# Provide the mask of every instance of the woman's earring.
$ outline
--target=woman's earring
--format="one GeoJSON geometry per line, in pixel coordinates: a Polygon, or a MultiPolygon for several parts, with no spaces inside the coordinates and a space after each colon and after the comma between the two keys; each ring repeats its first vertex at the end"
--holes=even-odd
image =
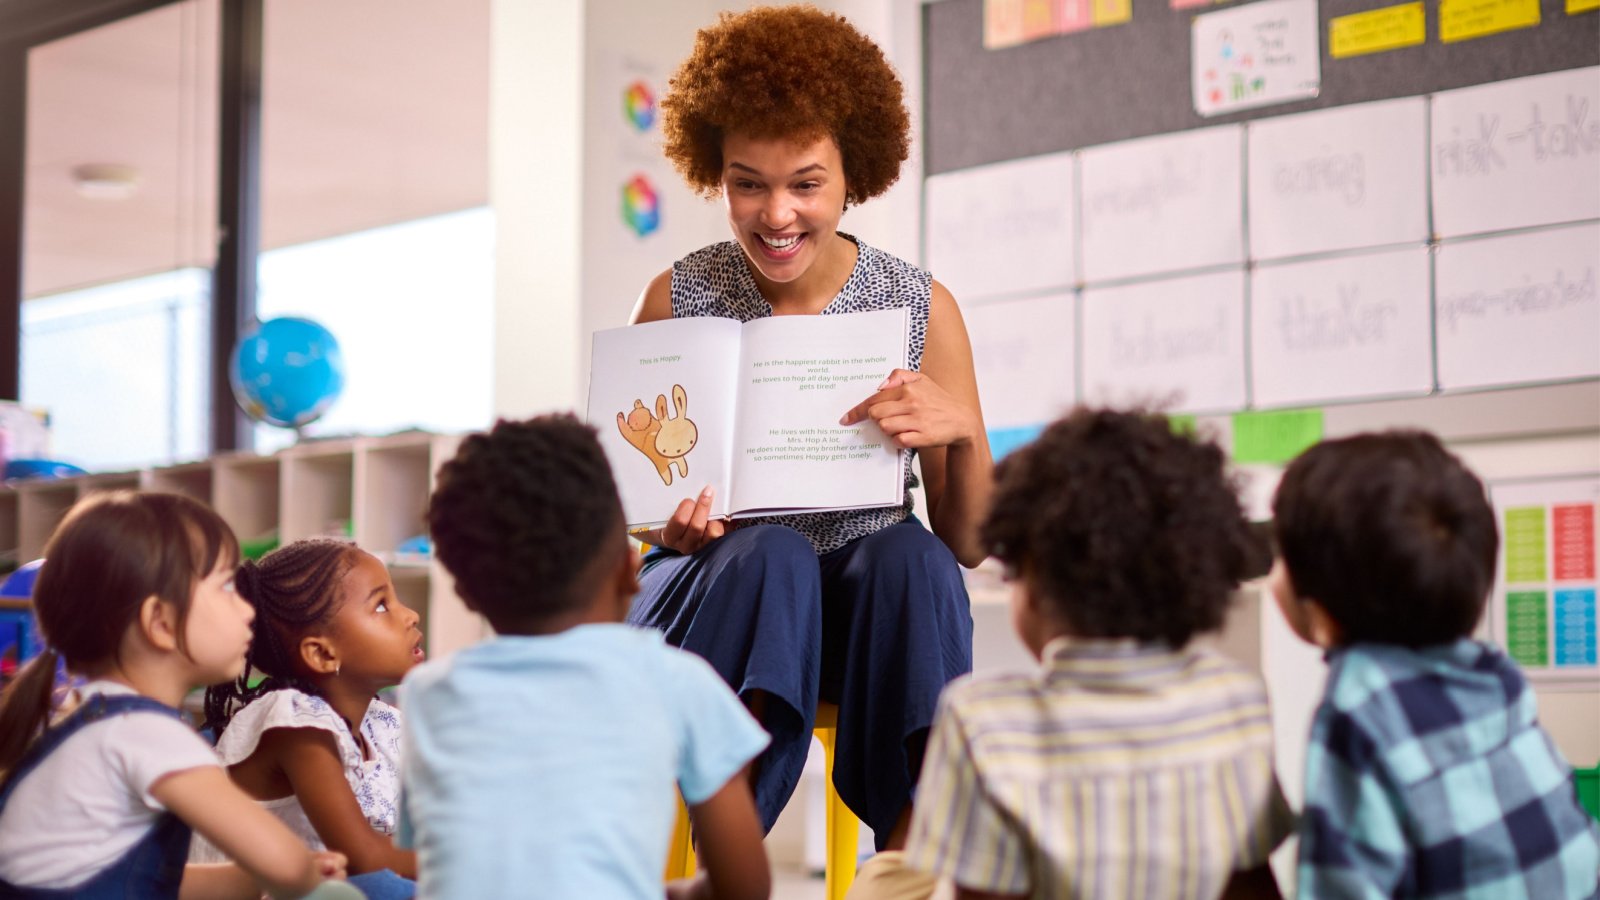
{"type": "Polygon", "coordinates": [[[334,675],[337,677],[340,673],[341,668],[341,664],[336,662],[336,666],[334,675]]]}

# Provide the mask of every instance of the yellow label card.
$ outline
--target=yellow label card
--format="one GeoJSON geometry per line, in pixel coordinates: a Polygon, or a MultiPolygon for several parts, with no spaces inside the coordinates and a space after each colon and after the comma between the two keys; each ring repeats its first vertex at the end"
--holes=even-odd
{"type": "Polygon", "coordinates": [[[1423,2],[1413,2],[1332,18],[1329,27],[1329,46],[1331,56],[1336,59],[1380,52],[1423,44],[1426,38],[1425,11],[1423,2]]]}
{"type": "Polygon", "coordinates": [[[1124,23],[1132,19],[1131,0],[1092,0],[1092,20],[1095,27],[1099,27],[1124,23]]]}
{"type": "Polygon", "coordinates": [[[1541,22],[1539,0],[1441,0],[1439,12],[1440,39],[1443,44],[1473,39],[1500,32],[1535,26],[1541,22]]]}
{"type": "Polygon", "coordinates": [[[1566,0],[1565,10],[1568,15],[1575,15],[1581,13],[1600,9],[1600,0],[1566,0]]]}

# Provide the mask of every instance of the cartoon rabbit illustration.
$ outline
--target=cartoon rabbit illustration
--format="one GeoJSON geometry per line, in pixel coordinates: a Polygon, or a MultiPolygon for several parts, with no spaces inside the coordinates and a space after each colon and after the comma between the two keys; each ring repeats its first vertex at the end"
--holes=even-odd
{"type": "Polygon", "coordinates": [[[667,416],[666,397],[659,395],[656,401],[656,416],[660,421],[659,429],[655,436],[654,445],[656,451],[667,460],[667,469],[661,470],[666,484],[671,485],[671,467],[677,466],[679,477],[687,479],[688,471],[686,456],[698,442],[698,431],[696,425],[687,418],[687,397],[683,386],[675,384],[672,388],[672,395],[676,416],[671,418],[667,416]]]}
{"type": "MultiPolygon", "coordinates": [[[[672,481],[671,461],[657,451],[655,441],[663,423],[637,398],[632,409],[625,417],[623,413],[617,413],[617,427],[624,438],[651,461],[665,485],[670,485],[672,481]]],[[[665,415],[665,397],[659,397],[658,404],[661,414],[665,415]]]]}

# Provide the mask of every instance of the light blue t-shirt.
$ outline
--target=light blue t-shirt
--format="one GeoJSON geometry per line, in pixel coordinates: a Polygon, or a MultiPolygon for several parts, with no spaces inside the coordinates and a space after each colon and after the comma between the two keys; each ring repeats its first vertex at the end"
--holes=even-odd
{"type": "Polygon", "coordinates": [[[715,672],[700,657],[666,646],[659,632],[620,624],[583,625],[555,635],[500,637],[415,668],[403,682],[402,799],[398,841],[418,851],[420,898],[661,898],[662,870],[676,817],[676,787],[692,805],[712,797],[768,744],[768,737],[715,672]]]}

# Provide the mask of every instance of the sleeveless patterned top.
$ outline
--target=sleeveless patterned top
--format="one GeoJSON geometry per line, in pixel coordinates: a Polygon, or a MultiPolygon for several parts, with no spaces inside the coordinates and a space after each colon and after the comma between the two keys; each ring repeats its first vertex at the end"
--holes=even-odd
{"type": "MultiPolygon", "coordinates": [[[[708,316],[731,318],[744,322],[772,315],[772,308],[760,292],[739,244],[729,241],[708,246],[674,263],[671,280],[671,304],[673,317],[708,316]]],[[[925,344],[931,296],[930,274],[842,232],[838,233],[858,246],[858,261],[839,294],[820,312],[824,315],[901,308],[909,308],[911,324],[907,347],[908,369],[919,372],[925,344]]],[[[794,529],[806,537],[819,555],[843,546],[856,539],[907,519],[913,507],[910,491],[918,482],[910,467],[914,451],[906,450],[906,489],[900,506],[756,517],[734,521],[733,528],[759,524],[780,524],[794,529]]]]}

